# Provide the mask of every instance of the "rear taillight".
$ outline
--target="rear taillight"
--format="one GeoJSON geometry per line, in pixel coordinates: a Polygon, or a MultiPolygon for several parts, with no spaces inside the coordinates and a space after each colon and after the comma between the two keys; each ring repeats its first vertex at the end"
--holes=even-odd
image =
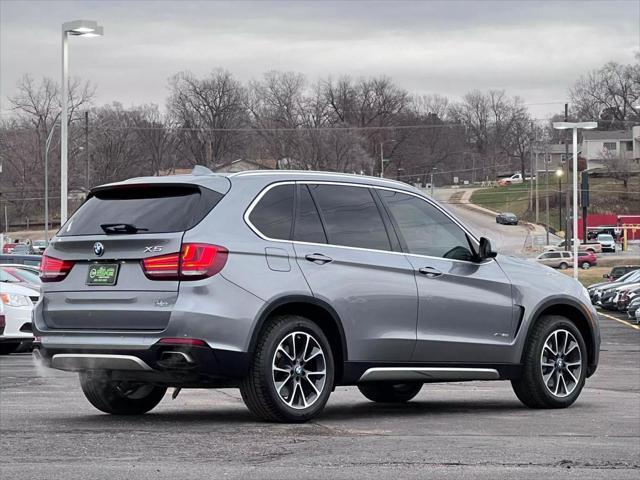
{"type": "Polygon", "coordinates": [[[42,282],[53,282],[63,280],[71,270],[74,264],[74,261],[62,260],[45,255],[43,255],[40,267],[40,277],[42,282]]]}
{"type": "Polygon", "coordinates": [[[198,243],[186,243],[182,245],[181,252],[142,259],[142,266],[145,274],[148,278],[156,280],[195,280],[210,277],[221,271],[225,264],[229,253],[226,248],[214,245],[198,243]]]}
{"type": "Polygon", "coordinates": [[[1,314],[0,315],[0,329],[4,329],[4,328],[6,325],[6,320],[5,315],[1,314]]]}

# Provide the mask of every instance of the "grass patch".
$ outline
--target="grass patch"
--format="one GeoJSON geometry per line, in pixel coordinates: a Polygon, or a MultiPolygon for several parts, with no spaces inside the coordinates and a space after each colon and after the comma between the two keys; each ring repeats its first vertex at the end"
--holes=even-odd
{"type": "MultiPolygon", "coordinates": [[[[587,270],[579,269],[578,274],[578,280],[586,287],[598,283],[605,281],[603,275],[610,272],[611,267],[593,267],[587,270]]],[[[571,277],[573,276],[573,271],[570,267],[569,269],[562,271],[561,272],[571,277]]]]}

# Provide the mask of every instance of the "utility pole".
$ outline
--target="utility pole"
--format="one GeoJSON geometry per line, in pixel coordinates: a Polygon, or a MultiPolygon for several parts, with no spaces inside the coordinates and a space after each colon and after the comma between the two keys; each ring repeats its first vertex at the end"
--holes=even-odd
{"type": "MultiPolygon", "coordinates": [[[[534,127],[532,120],[531,125],[532,130],[530,140],[530,178],[529,183],[530,181],[529,190],[529,211],[533,210],[533,169],[534,155],[533,151],[534,147],[534,135],[533,131],[534,127]]],[[[523,181],[526,180],[526,174],[527,173],[523,172],[523,181]]]]}
{"type": "MultiPolygon", "coordinates": [[[[564,220],[565,241],[565,245],[564,250],[569,252],[571,249],[570,238],[572,237],[571,233],[570,218],[570,196],[567,191],[565,198],[565,207],[566,217],[564,220]]],[[[564,136],[565,144],[565,168],[567,185],[570,180],[570,163],[568,159],[569,151],[567,136],[566,131],[564,136]]],[[[564,120],[566,122],[568,122],[568,103],[565,103],[564,120]]],[[[574,216],[576,213],[574,211],[574,216]]]]}
{"type": "Polygon", "coordinates": [[[90,168],[89,145],[88,139],[89,123],[89,115],[88,110],[85,113],[85,126],[84,130],[85,138],[85,146],[84,144],[85,154],[86,169],[85,176],[85,186],[88,193],[90,186],[90,168]]]}
{"type": "Polygon", "coordinates": [[[536,168],[536,174],[535,178],[536,186],[536,224],[541,222],[540,221],[540,204],[538,196],[538,152],[536,149],[536,162],[535,160],[536,168]]]}
{"type": "MultiPolygon", "coordinates": [[[[559,191],[559,203],[558,201],[559,207],[558,229],[559,228],[563,228],[563,224],[562,205],[563,200],[562,193],[562,176],[558,176],[559,185],[558,183],[559,191]]],[[[566,232],[565,231],[565,241],[567,238],[566,232]]]]}
{"type": "Polygon", "coordinates": [[[438,170],[437,169],[437,167],[432,167],[430,175],[430,184],[431,196],[433,199],[434,195],[434,171],[438,170]]]}
{"type": "Polygon", "coordinates": [[[545,197],[546,215],[546,245],[550,245],[549,234],[550,223],[549,210],[549,173],[548,168],[549,162],[547,158],[547,152],[545,151],[544,161],[545,163],[545,179],[546,193],[545,197]]]}
{"type": "Polygon", "coordinates": [[[381,170],[380,173],[380,177],[383,178],[384,176],[384,166],[383,147],[383,142],[380,142],[380,166],[381,170]]]}

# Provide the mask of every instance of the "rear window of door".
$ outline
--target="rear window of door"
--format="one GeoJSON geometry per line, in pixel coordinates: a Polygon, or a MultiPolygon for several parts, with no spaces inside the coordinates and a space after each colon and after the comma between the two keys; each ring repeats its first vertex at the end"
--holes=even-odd
{"type": "Polygon", "coordinates": [[[294,184],[277,185],[270,189],[262,196],[249,215],[249,221],[265,236],[272,239],[289,240],[291,237],[291,233],[293,221],[294,199],[294,184]]]}
{"type": "Polygon", "coordinates": [[[187,185],[183,186],[135,186],[117,187],[96,192],[88,198],[58,232],[58,236],[101,235],[108,233],[164,233],[184,231],[194,227],[214,208],[223,196],[220,192],[194,186],[187,185]]]}
{"type": "Polygon", "coordinates": [[[412,254],[460,260],[471,261],[473,256],[466,233],[446,215],[428,202],[415,196],[393,191],[383,190],[378,190],[395,222],[400,234],[404,240],[406,250],[412,254]]]}
{"type": "Polygon", "coordinates": [[[338,185],[315,184],[308,186],[320,211],[329,243],[336,245],[379,250],[391,250],[389,238],[382,218],[369,188],[338,185]]]}
{"type": "Polygon", "coordinates": [[[327,243],[326,236],[317,209],[309,191],[308,186],[301,183],[298,187],[297,208],[294,231],[294,240],[302,242],[315,243],[327,243]]]}

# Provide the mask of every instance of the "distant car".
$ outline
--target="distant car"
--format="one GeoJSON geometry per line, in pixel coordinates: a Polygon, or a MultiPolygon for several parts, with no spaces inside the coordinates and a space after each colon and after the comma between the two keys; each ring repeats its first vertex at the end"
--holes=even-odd
{"type": "Polygon", "coordinates": [[[640,269],[640,265],[626,265],[622,266],[618,266],[612,267],[611,272],[603,274],[603,278],[607,279],[611,282],[616,280],[630,272],[640,269]]]}
{"type": "MultiPolygon", "coordinates": [[[[579,250],[584,251],[595,253],[602,253],[602,246],[597,242],[581,242],[578,247],[579,250]]],[[[568,243],[564,240],[559,243],[554,245],[548,245],[544,247],[544,251],[557,251],[564,250],[565,246],[568,243]]],[[[569,243],[573,248],[573,239],[569,243]]]]}
{"type": "Polygon", "coordinates": [[[518,173],[511,175],[510,177],[502,178],[498,180],[498,185],[501,186],[507,186],[507,185],[523,183],[523,178],[522,174],[518,173]]]}
{"type": "Polygon", "coordinates": [[[627,311],[630,304],[634,299],[640,297],[640,285],[628,288],[620,292],[620,294],[617,300],[617,309],[622,312],[627,311]]]}
{"type": "Polygon", "coordinates": [[[30,255],[36,253],[31,245],[32,244],[28,244],[18,243],[20,244],[16,244],[12,252],[10,253],[13,255],[30,255]]]}
{"type": "Polygon", "coordinates": [[[621,285],[605,289],[602,293],[599,304],[604,308],[610,310],[619,310],[619,302],[622,295],[629,291],[640,287],[640,282],[636,281],[637,282],[631,282],[625,283],[621,285]]]}
{"type": "Polygon", "coordinates": [[[5,254],[11,254],[17,244],[18,243],[5,243],[3,246],[2,253],[5,254]]]}
{"type": "Polygon", "coordinates": [[[627,314],[630,319],[635,319],[639,324],[640,322],[637,316],[638,311],[640,311],[640,295],[632,300],[631,301],[628,306],[627,310],[627,314]]]}
{"type": "Polygon", "coordinates": [[[22,343],[31,343],[33,339],[31,316],[34,304],[39,300],[39,292],[19,284],[7,283],[2,283],[0,291],[0,355],[6,355],[12,353],[18,349],[22,343]]]}
{"type": "Polygon", "coordinates": [[[554,268],[558,268],[563,270],[569,267],[573,262],[573,256],[571,252],[561,251],[556,252],[545,252],[539,255],[535,260],[539,263],[554,268]]]}
{"type": "Polygon", "coordinates": [[[578,251],[578,264],[581,268],[586,269],[597,265],[597,257],[595,253],[588,251],[578,251]]]}
{"type": "Polygon", "coordinates": [[[41,282],[38,272],[27,269],[19,268],[12,265],[0,265],[0,282],[11,283],[18,283],[33,289],[40,290],[41,282]]]}
{"type": "Polygon", "coordinates": [[[39,254],[43,254],[47,246],[47,242],[44,240],[35,240],[32,245],[32,246],[34,253],[39,254]]]}
{"type": "Polygon", "coordinates": [[[0,255],[0,264],[19,264],[31,266],[39,267],[42,260],[42,256],[38,255],[27,255],[10,254],[6,255],[0,255]]]}
{"type": "Polygon", "coordinates": [[[501,212],[503,213],[499,213],[496,217],[496,221],[498,224],[511,225],[518,225],[518,218],[515,214],[508,212],[501,212]]]}
{"type": "Polygon", "coordinates": [[[599,234],[597,237],[597,241],[601,246],[603,251],[607,251],[616,252],[616,245],[615,240],[613,236],[609,234],[599,234]]]}
{"type": "Polygon", "coordinates": [[[614,282],[603,282],[589,286],[586,290],[590,297],[591,302],[595,305],[600,303],[604,291],[610,288],[620,286],[626,283],[632,283],[630,282],[640,281],[640,270],[636,270],[627,273],[619,278],[614,282]]]}

